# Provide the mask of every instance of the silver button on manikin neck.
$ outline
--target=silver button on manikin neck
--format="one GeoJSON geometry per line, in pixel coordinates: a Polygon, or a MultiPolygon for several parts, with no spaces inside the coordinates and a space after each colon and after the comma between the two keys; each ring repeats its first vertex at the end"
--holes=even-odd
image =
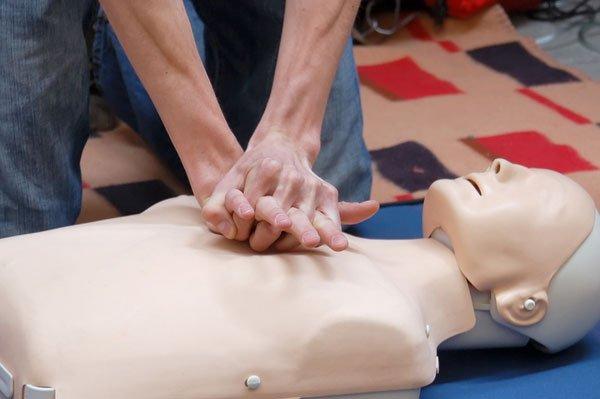
{"type": "Polygon", "coordinates": [[[526,300],[525,300],[523,304],[524,309],[528,311],[531,311],[535,309],[536,305],[536,303],[534,299],[530,298],[526,300]]]}
{"type": "Polygon", "coordinates": [[[251,375],[246,379],[245,384],[249,390],[255,390],[259,388],[261,384],[261,380],[259,376],[255,375],[251,375]]]}

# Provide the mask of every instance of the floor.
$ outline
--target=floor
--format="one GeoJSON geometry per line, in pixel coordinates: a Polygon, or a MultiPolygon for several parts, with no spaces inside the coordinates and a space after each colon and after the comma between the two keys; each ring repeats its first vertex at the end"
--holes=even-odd
{"type": "MultiPolygon", "coordinates": [[[[544,22],[532,20],[522,15],[511,17],[513,23],[522,34],[535,38],[539,45],[561,63],[578,68],[596,80],[600,80],[600,14],[597,14],[594,21],[587,18],[578,17],[559,22],[544,22]]],[[[562,2],[564,8],[568,8],[577,2],[577,0],[567,0],[562,2]]],[[[589,4],[596,8],[600,7],[600,0],[591,0],[589,4]]]]}

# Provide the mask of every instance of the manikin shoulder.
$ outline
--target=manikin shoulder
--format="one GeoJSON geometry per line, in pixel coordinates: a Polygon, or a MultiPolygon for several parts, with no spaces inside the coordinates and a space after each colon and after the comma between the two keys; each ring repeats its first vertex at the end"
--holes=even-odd
{"type": "Polygon", "coordinates": [[[338,254],[324,248],[285,254],[255,254],[247,247],[210,233],[200,222],[199,210],[193,198],[183,197],[162,203],[139,215],[24,236],[0,241],[0,343],[0,360],[21,382],[59,388],[61,398],[125,398],[139,396],[140,388],[169,397],[204,399],[250,397],[244,382],[248,375],[259,375],[264,381],[260,397],[285,397],[416,388],[428,384],[435,376],[436,347],[450,332],[466,328],[469,320],[457,322],[457,317],[467,306],[459,281],[447,283],[451,267],[442,265],[442,251],[429,251],[431,243],[400,244],[386,254],[392,258],[384,262],[378,244],[352,238],[350,249],[338,254]],[[111,384],[95,385],[99,375],[111,384]]]}

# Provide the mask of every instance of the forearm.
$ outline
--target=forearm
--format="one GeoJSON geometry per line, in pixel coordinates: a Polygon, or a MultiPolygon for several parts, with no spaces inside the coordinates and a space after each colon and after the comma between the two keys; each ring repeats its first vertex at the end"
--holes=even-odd
{"type": "Polygon", "coordinates": [[[276,70],[271,95],[259,127],[252,140],[259,141],[261,137],[275,130],[286,136],[304,150],[312,163],[319,152],[321,128],[329,94],[339,61],[350,32],[359,4],[357,0],[348,1],[288,0],[286,4],[284,23],[276,70]]]}
{"type": "Polygon", "coordinates": [[[100,0],[129,58],[153,101],[178,152],[187,169],[191,169],[198,159],[217,167],[231,157],[232,153],[241,152],[238,143],[228,127],[201,61],[195,44],[190,24],[183,3],[179,1],[147,0],[100,0]]]}

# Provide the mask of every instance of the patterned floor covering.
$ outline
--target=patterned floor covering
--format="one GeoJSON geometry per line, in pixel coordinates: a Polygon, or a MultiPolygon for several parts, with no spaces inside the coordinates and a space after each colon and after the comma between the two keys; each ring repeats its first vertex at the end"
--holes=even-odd
{"type": "MultiPolygon", "coordinates": [[[[518,34],[500,7],[494,7],[468,21],[448,20],[442,29],[435,27],[429,18],[423,16],[416,19],[405,29],[379,45],[355,47],[355,51],[361,83],[361,92],[365,121],[365,137],[373,159],[374,180],[373,197],[383,203],[412,201],[420,199],[430,184],[438,178],[449,178],[486,168],[492,158],[501,157],[527,166],[549,168],[567,174],[585,187],[600,205],[600,83],[591,80],[581,72],[561,66],[535,46],[532,40],[518,34]]],[[[120,125],[116,130],[102,133],[90,139],[83,155],[84,202],[79,222],[83,222],[137,213],[156,202],[185,192],[184,188],[126,125],[120,125]]]]}
{"type": "Polygon", "coordinates": [[[362,83],[362,96],[365,118],[365,136],[373,157],[375,176],[372,196],[382,202],[404,201],[421,198],[433,180],[485,169],[492,158],[499,157],[531,167],[549,168],[567,174],[589,190],[598,204],[600,200],[600,111],[600,84],[589,79],[583,73],[561,66],[535,46],[532,40],[518,34],[501,8],[497,6],[469,21],[448,20],[443,29],[437,29],[428,18],[419,18],[392,39],[379,46],[357,47],[355,52],[362,83]]]}

